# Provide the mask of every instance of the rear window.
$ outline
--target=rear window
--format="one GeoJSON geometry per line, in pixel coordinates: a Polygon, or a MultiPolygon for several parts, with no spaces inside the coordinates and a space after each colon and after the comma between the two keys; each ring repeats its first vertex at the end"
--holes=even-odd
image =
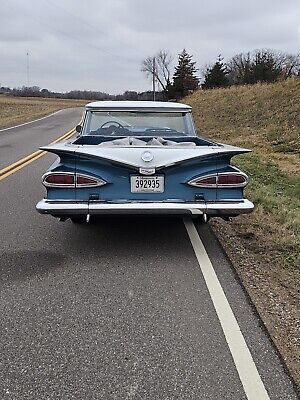
{"type": "Polygon", "coordinates": [[[112,136],[116,135],[121,136],[176,136],[195,135],[193,123],[189,112],[151,112],[129,111],[89,111],[87,117],[85,128],[83,134],[88,135],[97,135],[112,136]]]}

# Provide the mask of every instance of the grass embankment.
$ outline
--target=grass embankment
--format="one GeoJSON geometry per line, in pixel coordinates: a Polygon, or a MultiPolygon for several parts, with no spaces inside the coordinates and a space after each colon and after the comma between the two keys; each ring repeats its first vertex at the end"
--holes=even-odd
{"type": "Polygon", "coordinates": [[[256,210],[252,215],[239,218],[239,227],[244,224],[244,234],[258,235],[270,243],[274,257],[281,259],[285,267],[300,267],[300,156],[300,79],[271,84],[263,84],[206,91],[199,91],[183,100],[193,106],[195,121],[203,135],[220,142],[232,144],[249,148],[253,150],[252,154],[236,157],[233,161],[246,171],[251,177],[250,183],[246,190],[246,195],[256,204],[256,210]]]}
{"type": "Polygon", "coordinates": [[[84,106],[88,101],[81,100],[63,99],[41,98],[12,97],[2,95],[0,97],[0,129],[13,126],[34,120],[50,114],[61,109],[79,106],[84,106]]]}
{"type": "Polygon", "coordinates": [[[229,223],[216,220],[211,224],[230,258],[263,320],[273,340],[284,359],[296,383],[300,386],[299,306],[300,254],[300,168],[300,79],[282,82],[204,91],[198,91],[183,101],[193,106],[196,123],[204,135],[218,142],[227,143],[252,149],[252,153],[235,157],[233,161],[249,174],[251,179],[246,191],[246,196],[254,202],[256,207],[252,214],[238,217],[229,223]]]}

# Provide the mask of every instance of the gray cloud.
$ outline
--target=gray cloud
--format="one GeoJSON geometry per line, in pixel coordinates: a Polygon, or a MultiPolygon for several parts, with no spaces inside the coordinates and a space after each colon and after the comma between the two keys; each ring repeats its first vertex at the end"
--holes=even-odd
{"type": "Polygon", "coordinates": [[[26,83],[26,52],[30,53],[30,84],[62,91],[74,89],[102,90],[112,93],[118,93],[127,89],[134,90],[147,90],[151,86],[140,71],[141,60],[160,49],[169,49],[176,57],[183,47],[193,54],[199,68],[215,60],[220,52],[226,59],[239,52],[244,52],[259,48],[270,48],[297,53],[300,49],[300,0],[254,0],[247,2],[240,0],[166,0],[111,0],[107,1],[91,0],[87,2],[76,0],[11,0],[1,5],[0,22],[0,84],[10,86],[20,86],[26,83]]]}

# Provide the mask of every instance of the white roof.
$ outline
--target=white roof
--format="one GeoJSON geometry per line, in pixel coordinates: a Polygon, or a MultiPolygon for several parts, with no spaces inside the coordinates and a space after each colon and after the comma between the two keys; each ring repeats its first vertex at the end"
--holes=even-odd
{"type": "Polygon", "coordinates": [[[152,110],[156,111],[159,109],[166,111],[187,111],[192,110],[190,106],[185,104],[172,102],[136,101],[96,101],[98,102],[93,102],[86,105],[86,109],[99,110],[103,109],[118,110],[127,110],[125,109],[134,110],[141,110],[139,109],[148,110],[152,110]]]}

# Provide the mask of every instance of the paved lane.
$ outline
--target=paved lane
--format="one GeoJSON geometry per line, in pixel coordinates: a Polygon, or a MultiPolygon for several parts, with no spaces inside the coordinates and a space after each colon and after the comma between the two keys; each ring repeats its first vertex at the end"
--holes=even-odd
{"type": "Polygon", "coordinates": [[[47,144],[54,140],[73,128],[80,120],[83,112],[83,108],[72,108],[62,110],[48,117],[41,120],[12,129],[0,131],[0,170],[12,163],[13,163],[39,149],[39,147],[47,144]]]}
{"type": "MultiPolygon", "coordinates": [[[[0,182],[1,270],[1,331],[0,398],[5,400],[18,399],[183,399],[244,400],[246,396],[184,225],[180,218],[105,218],[101,222],[79,227],[68,222],[60,223],[54,218],[38,215],[33,207],[43,194],[40,176],[54,157],[49,154],[0,182]]],[[[297,399],[292,386],[257,317],[208,226],[196,226],[237,319],[261,376],[271,399],[297,399]]]]}

